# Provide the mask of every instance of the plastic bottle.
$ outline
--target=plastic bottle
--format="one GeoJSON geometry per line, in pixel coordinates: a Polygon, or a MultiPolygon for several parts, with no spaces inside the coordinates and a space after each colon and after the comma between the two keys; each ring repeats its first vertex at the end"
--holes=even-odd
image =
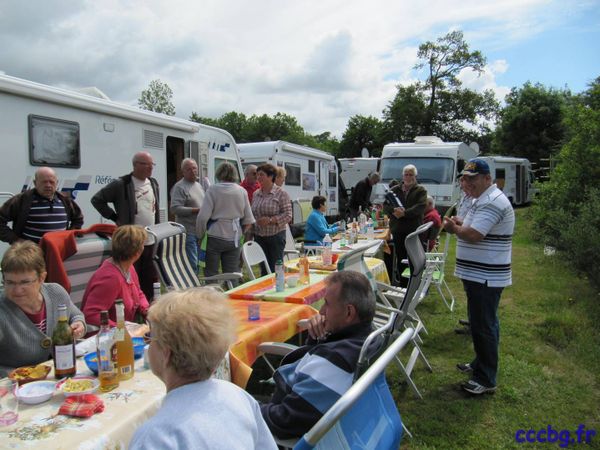
{"type": "Polygon", "coordinates": [[[331,238],[329,234],[326,234],[324,239],[323,240],[323,244],[322,261],[323,265],[328,266],[332,264],[332,245],[333,243],[331,238]]]}
{"type": "Polygon", "coordinates": [[[276,287],[276,292],[280,292],[284,291],[285,287],[285,276],[283,263],[281,259],[280,259],[276,261],[275,267],[276,287]]]}
{"type": "Polygon", "coordinates": [[[57,379],[74,376],[76,373],[76,365],[73,333],[68,323],[66,305],[61,304],[58,308],[59,319],[52,335],[52,344],[55,373],[57,379]]]}
{"type": "Polygon", "coordinates": [[[122,299],[117,299],[115,302],[117,325],[115,335],[117,354],[117,367],[119,380],[122,381],[132,378],[134,374],[134,358],[133,341],[128,331],[125,326],[124,315],[124,305],[122,299]]]}
{"type": "Polygon", "coordinates": [[[300,258],[299,265],[299,278],[298,283],[306,285],[310,283],[309,266],[310,268],[308,259],[305,254],[304,256],[300,258]]]}
{"type": "Polygon", "coordinates": [[[363,211],[362,212],[362,207],[359,207],[359,219],[358,221],[361,235],[366,233],[366,227],[367,217],[363,211]]]}
{"type": "Polygon", "coordinates": [[[100,384],[100,391],[107,392],[112,390],[119,386],[119,382],[117,368],[117,352],[115,338],[115,329],[110,326],[109,321],[108,311],[101,311],[100,318],[100,330],[96,336],[98,376],[100,384]]]}
{"type": "Polygon", "coordinates": [[[339,242],[340,247],[345,247],[347,244],[347,232],[345,224],[345,223],[342,219],[340,227],[340,244],[339,242]],[[342,226],[343,223],[343,228],[342,226]]]}
{"type": "Polygon", "coordinates": [[[374,223],[372,219],[370,217],[367,222],[367,230],[366,234],[368,239],[374,239],[374,223]]]}
{"type": "Polygon", "coordinates": [[[161,294],[161,283],[159,282],[154,282],[153,285],[153,301],[158,300],[161,294]]]}

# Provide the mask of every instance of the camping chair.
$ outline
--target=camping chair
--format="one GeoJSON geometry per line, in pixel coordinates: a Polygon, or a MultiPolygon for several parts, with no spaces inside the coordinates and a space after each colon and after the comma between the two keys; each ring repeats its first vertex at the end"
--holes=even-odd
{"type": "Polygon", "coordinates": [[[268,264],[266,256],[259,244],[254,241],[248,241],[244,243],[242,250],[242,259],[251,279],[257,279],[253,271],[253,266],[261,264],[265,269],[268,274],[272,273],[268,264]]]}
{"type": "Polygon", "coordinates": [[[212,283],[225,283],[229,290],[233,288],[235,283],[242,279],[242,274],[238,272],[220,274],[209,277],[198,277],[189,260],[185,248],[185,242],[186,234],[183,226],[175,222],[165,222],[146,227],[150,239],[150,243],[153,247],[152,254],[153,262],[162,282],[168,290],[177,289],[184,289],[203,286],[212,283]]]}
{"type": "Polygon", "coordinates": [[[301,249],[301,244],[297,245],[292,234],[289,224],[286,227],[286,242],[284,250],[284,258],[288,260],[299,257],[300,255],[300,251],[299,246],[301,249]]]}

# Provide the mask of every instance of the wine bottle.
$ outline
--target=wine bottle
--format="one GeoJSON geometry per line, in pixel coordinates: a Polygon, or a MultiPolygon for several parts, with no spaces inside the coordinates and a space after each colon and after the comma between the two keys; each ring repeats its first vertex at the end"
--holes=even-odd
{"type": "Polygon", "coordinates": [[[55,376],[58,379],[74,376],[76,373],[76,368],[75,351],[73,333],[68,323],[67,313],[67,309],[66,305],[59,305],[58,310],[58,322],[53,331],[52,338],[52,342],[55,376]]]}
{"type": "Polygon", "coordinates": [[[133,342],[129,333],[125,326],[124,313],[124,305],[122,299],[115,299],[115,305],[117,324],[115,335],[117,354],[117,368],[119,380],[122,381],[132,378],[134,374],[134,357],[133,342]]]}
{"type": "Polygon", "coordinates": [[[115,340],[115,329],[110,326],[109,321],[108,311],[101,311],[100,318],[100,330],[96,336],[98,376],[100,384],[100,389],[103,393],[114,389],[119,386],[117,367],[117,352],[115,340]]]}

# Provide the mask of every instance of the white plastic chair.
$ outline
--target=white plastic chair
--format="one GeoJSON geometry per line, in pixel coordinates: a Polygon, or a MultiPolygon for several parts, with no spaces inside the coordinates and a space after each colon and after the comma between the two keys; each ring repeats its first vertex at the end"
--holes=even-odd
{"type": "Polygon", "coordinates": [[[248,241],[244,243],[242,250],[242,257],[244,265],[249,273],[249,275],[252,279],[256,279],[256,276],[254,275],[253,268],[255,265],[262,264],[268,274],[272,273],[268,264],[266,256],[263,250],[257,242],[253,241],[248,241]]]}
{"type": "Polygon", "coordinates": [[[299,257],[300,252],[294,239],[290,228],[289,223],[286,227],[286,242],[284,250],[284,257],[288,260],[299,257]]]}

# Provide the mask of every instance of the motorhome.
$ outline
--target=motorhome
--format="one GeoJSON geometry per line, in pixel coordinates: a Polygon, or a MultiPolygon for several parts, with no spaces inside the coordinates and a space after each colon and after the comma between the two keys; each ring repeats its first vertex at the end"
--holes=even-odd
{"type": "Polygon", "coordinates": [[[491,161],[490,168],[493,178],[496,184],[506,195],[513,205],[522,205],[530,203],[534,197],[535,191],[534,185],[535,179],[531,164],[529,160],[525,158],[491,155],[484,158],[491,161]]]}
{"type": "Polygon", "coordinates": [[[0,107],[2,119],[0,125],[2,165],[0,181],[0,191],[16,194],[32,186],[33,174],[39,166],[53,167],[59,179],[59,190],[72,196],[83,210],[86,226],[104,221],[89,201],[95,193],[115,178],[132,171],[132,156],[139,151],[148,151],[156,164],[153,174],[160,184],[160,209],[161,221],[167,220],[170,188],[181,176],[180,164],[184,157],[192,157],[198,162],[201,180],[213,180],[216,167],[224,161],[230,161],[241,174],[241,165],[235,141],[227,131],[182,119],[143,110],[111,101],[95,88],[91,90],[94,95],[44,85],[0,74],[0,107]]]}
{"type": "Polygon", "coordinates": [[[379,166],[381,181],[373,188],[372,203],[383,203],[386,190],[392,180],[402,181],[403,167],[409,164],[416,165],[418,172],[417,181],[426,188],[429,194],[434,197],[437,209],[443,213],[459,198],[459,188],[457,177],[466,161],[477,156],[479,149],[475,142],[470,145],[460,142],[444,142],[435,136],[418,136],[413,143],[391,143],[384,146],[379,166]]]}
{"type": "Polygon", "coordinates": [[[339,212],[338,169],[334,156],[321,150],[280,140],[263,142],[238,144],[242,164],[244,168],[250,164],[258,165],[268,163],[286,168],[286,177],[284,187],[290,198],[296,204],[300,204],[305,209],[304,213],[298,208],[294,208],[293,224],[298,224],[305,220],[306,210],[310,206],[310,202],[314,196],[319,195],[324,196],[327,200],[327,207],[326,216],[337,216],[339,212]]]}
{"type": "Polygon", "coordinates": [[[377,171],[378,165],[380,159],[376,157],[367,157],[365,158],[362,157],[358,158],[340,158],[338,159],[340,167],[340,176],[346,188],[348,195],[350,195],[351,191],[358,182],[366,178],[371,173],[377,171]]]}

